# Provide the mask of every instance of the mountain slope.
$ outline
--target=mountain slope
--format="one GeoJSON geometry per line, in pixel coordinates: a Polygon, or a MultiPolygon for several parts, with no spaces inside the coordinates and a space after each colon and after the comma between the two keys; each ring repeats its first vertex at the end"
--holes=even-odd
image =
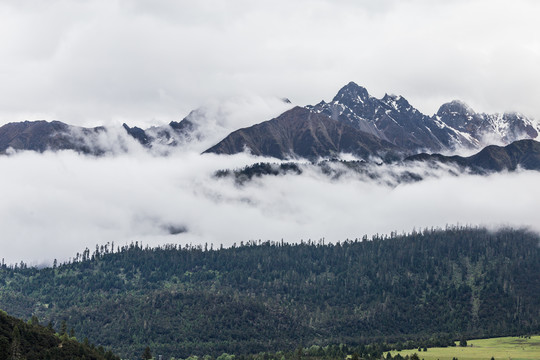
{"type": "Polygon", "coordinates": [[[193,112],[185,118],[180,121],[181,122],[171,121],[168,125],[158,126],[154,126],[147,129],[143,129],[138,127],[130,127],[124,123],[123,126],[127,133],[135,139],[142,145],[149,148],[162,146],[171,147],[178,146],[186,142],[191,140],[191,134],[197,129],[197,125],[189,119],[193,112]]]}
{"type": "Polygon", "coordinates": [[[288,176],[300,175],[306,170],[315,170],[333,179],[352,174],[360,181],[375,182],[393,187],[402,183],[415,182],[428,178],[439,177],[444,174],[452,175],[465,174],[479,174],[483,175],[507,171],[515,171],[519,169],[540,171],[540,143],[533,140],[520,140],[504,147],[490,145],[471,157],[450,156],[424,153],[410,156],[401,161],[379,164],[363,161],[352,161],[332,159],[309,164],[293,162],[281,163],[258,163],[238,169],[223,169],[216,172],[215,177],[232,177],[238,185],[242,185],[255,177],[272,176],[288,176]]]}
{"type": "Polygon", "coordinates": [[[521,114],[517,113],[492,114],[478,113],[461,101],[454,100],[441,106],[436,115],[433,116],[434,121],[441,121],[447,126],[458,131],[468,134],[478,141],[479,145],[486,144],[486,141],[495,141],[506,144],[522,139],[527,138],[534,139],[538,137],[540,128],[538,124],[530,119],[521,114]]]}
{"type": "Polygon", "coordinates": [[[491,336],[540,331],[540,252],[538,235],[524,231],[510,230],[495,232],[482,229],[450,228],[400,236],[384,237],[327,244],[322,241],[297,244],[251,242],[230,248],[215,250],[211,246],[185,247],[169,246],[147,250],[133,244],[113,251],[107,246],[91,255],[87,249],[75,263],[40,270],[31,268],[0,268],[0,306],[19,317],[29,317],[33,314],[57,324],[64,320],[80,334],[99,344],[111,347],[124,357],[134,358],[151,342],[153,353],[184,358],[191,354],[216,356],[224,352],[240,354],[293,349],[301,343],[307,346],[337,343],[356,344],[377,341],[393,342],[403,339],[469,336],[491,336]]]}
{"type": "Polygon", "coordinates": [[[27,121],[18,123],[10,123],[0,127],[0,153],[4,153],[9,148],[16,150],[31,150],[41,152],[48,150],[74,150],[85,153],[92,153],[96,151],[88,145],[87,138],[95,137],[106,130],[102,127],[88,128],[75,127],[58,121],[46,122],[48,121],[27,121]]]}
{"type": "MultiPolygon", "coordinates": [[[[461,101],[453,101],[442,105],[434,116],[427,116],[412,106],[404,97],[386,94],[381,100],[371,96],[365,88],[351,82],[338,91],[331,102],[322,101],[318,104],[304,107],[313,113],[309,116],[298,108],[286,112],[269,123],[238,130],[207,151],[228,154],[243,151],[245,146],[258,155],[267,155],[282,158],[298,156],[312,158],[335,155],[340,152],[351,152],[364,157],[378,153],[399,150],[406,154],[452,152],[463,149],[480,149],[489,144],[508,144],[516,140],[537,138],[540,132],[540,124],[518,113],[491,114],[477,113],[461,101]],[[330,117],[341,125],[330,122],[322,116],[330,117]]],[[[111,128],[83,128],[55,121],[51,122],[41,121],[11,123],[0,127],[0,155],[10,148],[17,150],[30,150],[42,152],[48,150],[73,150],[84,153],[98,155],[110,152],[128,152],[129,140],[135,140],[145,147],[159,154],[168,154],[173,147],[186,145],[194,140],[212,139],[216,128],[221,133],[228,130],[222,126],[220,116],[204,108],[193,111],[181,121],[144,129],[123,124],[121,133],[111,128]]]]}
{"type": "Polygon", "coordinates": [[[510,171],[515,171],[518,167],[527,170],[536,170],[540,171],[540,143],[533,140],[520,140],[504,147],[494,145],[488,146],[476,154],[469,157],[452,156],[450,157],[438,154],[420,154],[409,157],[405,159],[406,162],[421,161],[447,164],[452,163],[468,168],[474,172],[479,173],[510,171]]]}
{"type": "Polygon", "coordinates": [[[105,352],[87,344],[78,343],[75,339],[71,339],[66,335],[58,336],[52,329],[41,326],[35,322],[35,317],[32,322],[26,323],[20,320],[10,316],[0,310],[0,360],[16,359],[37,360],[49,359],[62,360],[80,360],[84,359],[89,360],[109,360],[120,359],[109,352],[105,352]]]}
{"type": "Polygon", "coordinates": [[[429,118],[410,105],[406,99],[400,96],[386,95],[380,100],[370,96],[366,89],[352,82],[341,89],[330,103],[322,102],[314,106],[307,107],[317,112],[329,115],[334,119],[371,133],[394,144],[405,150],[414,151],[421,149],[439,150],[443,149],[448,145],[442,140],[442,136],[436,136],[432,131],[439,131],[431,123],[429,118]]]}
{"type": "Polygon", "coordinates": [[[168,147],[178,146],[189,140],[190,135],[196,127],[188,118],[178,122],[172,122],[168,125],[149,128],[145,130],[138,127],[130,127],[124,123],[121,129],[100,127],[88,128],[75,126],[56,121],[29,121],[14,123],[9,123],[0,127],[0,154],[4,154],[12,150],[18,151],[27,150],[41,152],[48,151],[71,150],[84,154],[101,155],[107,153],[127,152],[131,141],[135,140],[147,148],[156,148],[163,152],[168,147]]]}
{"type": "Polygon", "coordinates": [[[315,113],[305,108],[295,107],[276,118],[250,127],[238,130],[232,133],[216,145],[205,151],[206,153],[233,154],[247,150],[256,155],[272,156],[281,159],[292,157],[301,157],[311,159],[336,155],[342,152],[349,153],[364,157],[384,155],[397,151],[397,147],[372,135],[331,119],[327,116],[315,113]]]}
{"type": "Polygon", "coordinates": [[[507,144],[514,141],[525,138],[536,138],[540,130],[540,125],[520,114],[515,113],[495,114],[491,115],[475,113],[471,108],[459,101],[454,101],[442,105],[437,113],[431,117],[423,114],[412,106],[401,96],[385,95],[381,100],[371,96],[365,88],[351,82],[342,88],[330,103],[322,102],[316,105],[306,107],[317,112],[325,114],[363,131],[367,131],[400,147],[410,152],[426,151],[430,152],[453,151],[460,148],[471,149],[479,149],[494,142],[507,144]]]}

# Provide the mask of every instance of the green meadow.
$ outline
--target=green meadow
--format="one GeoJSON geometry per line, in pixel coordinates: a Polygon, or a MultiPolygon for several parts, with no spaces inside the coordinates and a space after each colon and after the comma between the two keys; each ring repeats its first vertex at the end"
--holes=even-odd
{"type": "Polygon", "coordinates": [[[485,339],[471,340],[467,342],[467,347],[459,347],[461,346],[442,348],[428,348],[426,352],[416,350],[391,351],[392,356],[399,354],[404,357],[416,353],[420,359],[429,360],[451,360],[454,358],[461,360],[470,360],[491,359],[492,357],[496,360],[504,359],[521,360],[536,360],[540,359],[540,336],[531,336],[531,338],[513,337],[506,337],[485,339]]]}

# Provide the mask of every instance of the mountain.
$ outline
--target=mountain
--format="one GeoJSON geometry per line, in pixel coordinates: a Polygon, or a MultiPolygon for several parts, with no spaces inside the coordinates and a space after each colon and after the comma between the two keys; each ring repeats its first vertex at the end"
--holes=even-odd
{"type": "Polygon", "coordinates": [[[437,122],[442,121],[446,126],[461,132],[468,134],[477,140],[478,144],[483,145],[490,141],[506,144],[525,138],[529,138],[534,139],[538,137],[540,129],[539,124],[521,114],[513,112],[500,114],[493,114],[477,113],[467,105],[460,101],[454,100],[441,106],[436,114],[432,118],[437,122]]]}
{"type": "Polygon", "coordinates": [[[24,121],[26,122],[10,123],[0,127],[0,153],[4,153],[10,148],[14,150],[31,150],[41,152],[48,150],[73,150],[84,153],[99,153],[100,151],[92,146],[89,140],[97,137],[101,133],[106,131],[104,127],[88,128],[76,127],[57,121],[48,122],[46,121],[24,121]]]}
{"type": "Polygon", "coordinates": [[[6,154],[13,150],[17,151],[28,150],[39,152],[65,150],[73,150],[80,153],[98,155],[109,153],[127,152],[130,147],[130,142],[134,140],[144,147],[159,154],[167,154],[172,148],[184,145],[195,139],[200,140],[206,136],[199,123],[207,116],[204,109],[196,109],[180,121],[171,121],[168,125],[155,126],[145,129],[136,126],[132,127],[125,123],[119,129],[112,127],[102,127],[88,128],[70,125],[59,121],[29,121],[9,123],[0,127],[0,154],[6,154]]]}
{"type": "Polygon", "coordinates": [[[454,151],[460,149],[479,149],[494,142],[506,144],[525,138],[536,138],[540,131],[540,125],[534,121],[518,113],[490,114],[475,113],[470,107],[459,101],[453,101],[442,105],[436,114],[432,116],[425,115],[415,108],[402,96],[385,95],[381,100],[371,96],[365,88],[351,82],[340,90],[331,102],[322,101],[316,105],[306,107],[312,110],[329,116],[363,131],[368,132],[392,143],[409,152],[431,152],[454,151]]]}
{"type": "Polygon", "coordinates": [[[129,147],[129,142],[133,139],[146,148],[155,148],[164,153],[167,148],[178,146],[190,140],[191,135],[197,127],[193,122],[186,118],[179,122],[172,121],[168,125],[151,127],[147,129],[142,129],[138,127],[130,127],[124,123],[121,129],[99,127],[89,128],[74,126],[58,121],[29,121],[9,123],[0,127],[0,154],[5,154],[12,150],[18,151],[23,150],[29,150],[38,152],[66,150],[73,150],[80,153],[95,155],[102,155],[106,153],[127,152],[129,147]]]}
{"type": "Polygon", "coordinates": [[[0,310],[0,360],[22,359],[33,360],[53,359],[58,360],[80,360],[84,359],[91,360],[119,360],[120,358],[114,355],[109,351],[105,352],[102,348],[97,348],[87,343],[79,343],[73,337],[69,337],[66,333],[60,334],[56,334],[52,328],[39,325],[36,317],[27,323],[14,317],[8,316],[5,312],[0,310]]]}
{"type": "Polygon", "coordinates": [[[533,140],[519,140],[504,147],[492,145],[488,146],[473,156],[467,157],[423,153],[407,157],[402,161],[394,161],[378,164],[372,162],[355,160],[326,159],[322,161],[311,163],[288,162],[284,163],[258,163],[238,169],[223,169],[216,172],[215,176],[219,178],[232,177],[239,186],[256,177],[271,176],[301,175],[308,169],[315,170],[333,179],[337,179],[348,174],[353,174],[361,181],[375,181],[381,184],[393,187],[402,183],[417,182],[427,178],[441,176],[441,171],[455,175],[461,173],[485,175],[498,172],[513,171],[520,169],[540,171],[540,143],[533,140]]]}
{"type": "Polygon", "coordinates": [[[427,149],[439,151],[447,147],[443,136],[436,136],[433,131],[440,132],[428,117],[410,105],[406,99],[400,96],[386,95],[381,99],[377,99],[371,96],[366,89],[352,82],[341,89],[329,104],[323,101],[314,106],[307,106],[310,110],[330,116],[334,119],[348,124],[358,129],[369,132],[406,150],[413,151],[420,149],[427,149]]]}
{"type": "Polygon", "coordinates": [[[91,255],[88,248],[72,262],[50,268],[0,266],[0,307],[23,319],[35,315],[58,328],[63,321],[78,334],[115,351],[124,358],[138,357],[149,343],[154,355],[162,354],[165,359],[209,354],[216,357],[224,352],[240,355],[279,350],[288,351],[303,346],[338,344],[356,345],[377,342],[389,343],[414,339],[450,339],[537,333],[540,329],[540,251],[538,235],[524,230],[492,230],[448,227],[444,230],[427,229],[406,235],[377,236],[334,243],[307,240],[297,244],[251,241],[229,247],[167,245],[159,248],[144,248],[136,243],[121,248],[105,244],[91,255]]]}
{"type": "Polygon", "coordinates": [[[420,154],[408,157],[404,161],[409,162],[420,161],[434,163],[440,163],[447,164],[452,163],[468,169],[475,173],[485,173],[507,171],[513,171],[519,168],[527,170],[535,170],[540,171],[540,143],[533,140],[520,140],[504,147],[493,145],[488,146],[476,154],[470,157],[452,156],[446,156],[438,154],[420,154]]]}
{"type": "MultiPolygon", "coordinates": [[[[508,144],[516,140],[537,138],[540,132],[540,124],[518,113],[491,114],[477,113],[463,102],[453,101],[442,105],[434,116],[427,116],[412,106],[403,96],[387,95],[380,99],[371,96],[365,88],[351,82],[338,91],[331,102],[322,101],[315,105],[309,105],[304,108],[296,107],[269,121],[233,132],[206,152],[229,154],[240,152],[247,148],[254,154],[281,158],[302,157],[313,159],[322,156],[333,156],[340,152],[348,152],[363,157],[400,152],[409,155],[423,152],[434,153],[447,153],[462,149],[477,150],[492,144],[508,144]]],[[[28,121],[0,126],[0,154],[15,150],[30,150],[42,152],[48,150],[72,150],[83,153],[96,155],[128,151],[132,139],[159,154],[167,154],[175,147],[185,145],[195,140],[211,141],[216,134],[226,133],[227,129],[220,118],[223,114],[210,112],[202,108],[193,111],[181,121],[144,129],[123,124],[121,129],[99,127],[86,128],[69,125],[58,121],[28,121]]]]}
{"type": "Polygon", "coordinates": [[[123,127],[129,135],[138,141],[142,145],[148,148],[163,146],[168,147],[173,147],[178,146],[186,142],[191,140],[191,134],[197,129],[197,125],[190,120],[188,116],[179,122],[171,121],[168,125],[160,126],[154,126],[147,129],[143,129],[138,127],[130,127],[124,123],[123,127]]]}
{"type": "Polygon", "coordinates": [[[333,119],[323,114],[319,114],[308,109],[300,107],[296,107],[273,119],[247,128],[238,130],[232,133],[216,145],[205,151],[206,153],[233,154],[248,150],[255,155],[270,156],[282,159],[293,157],[300,157],[312,159],[337,155],[342,152],[349,153],[364,157],[377,156],[385,157],[397,152],[398,148],[394,145],[373,135],[333,119]]]}

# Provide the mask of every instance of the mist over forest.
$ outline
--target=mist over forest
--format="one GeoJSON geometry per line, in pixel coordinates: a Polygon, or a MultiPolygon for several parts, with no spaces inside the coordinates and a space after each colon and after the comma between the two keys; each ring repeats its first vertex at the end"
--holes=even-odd
{"type": "Polygon", "coordinates": [[[0,166],[4,169],[0,208],[0,223],[5,241],[2,256],[8,264],[23,261],[36,265],[51,264],[53,259],[66,260],[84,249],[111,242],[122,245],[137,241],[152,246],[168,243],[230,245],[250,240],[266,240],[295,242],[325,238],[330,243],[377,233],[405,232],[426,227],[444,227],[448,225],[523,226],[540,231],[537,221],[540,172],[521,171],[483,176],[464,174],[457,176],[445,171],[423,170],[427,177],[422,181],[391,186],[384,182],[385,170],[380,170],[381,179],[369,180],[352,173],[343,175],[337,180],[328,177],[316,169],[307,168],[301,175],[274,176],[258,178],[240,186],[232,178],[215,178],[216,170],[241,168],[247,164],[258,162],[262,159],[245,154],[231,156],[203,155],[191,151],[175,153],[167,157],[156,157],[143,152],[98,158],[65,152],[39,154],[28,152],[0,158],[0,166]]]}

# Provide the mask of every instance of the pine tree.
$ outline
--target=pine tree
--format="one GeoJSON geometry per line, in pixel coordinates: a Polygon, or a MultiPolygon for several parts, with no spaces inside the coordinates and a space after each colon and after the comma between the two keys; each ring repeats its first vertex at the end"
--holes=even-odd
{"type": "Polygon", "coordinates": [[[22,359],[21,346],[21,336],[20,331],[18,326],[15,326],[13,330],[12,338],[11,351],[11,359],[13,360],[17,360],[22,359]]]}
{"type": "Polygon", "coordinates": [[[67,333],[67,324],[65,320],[63,320],[61,324],[61,328],[60,335],[66,335],[67,333]]]}
{"type": "Polygon", "coordinates": [[[148,360],[152,359],[152,356],[151,351],[149,347],[150,346],[147,346],[144,351],[142,358],[144,360],[148,360]]]}
{"type": "Polygon", "coordinates": [[[55,332],[54,328],[53,327],[52,321],[49,321],[47,327],[48,331],[49,331],[54,334],[55,332]]]}

